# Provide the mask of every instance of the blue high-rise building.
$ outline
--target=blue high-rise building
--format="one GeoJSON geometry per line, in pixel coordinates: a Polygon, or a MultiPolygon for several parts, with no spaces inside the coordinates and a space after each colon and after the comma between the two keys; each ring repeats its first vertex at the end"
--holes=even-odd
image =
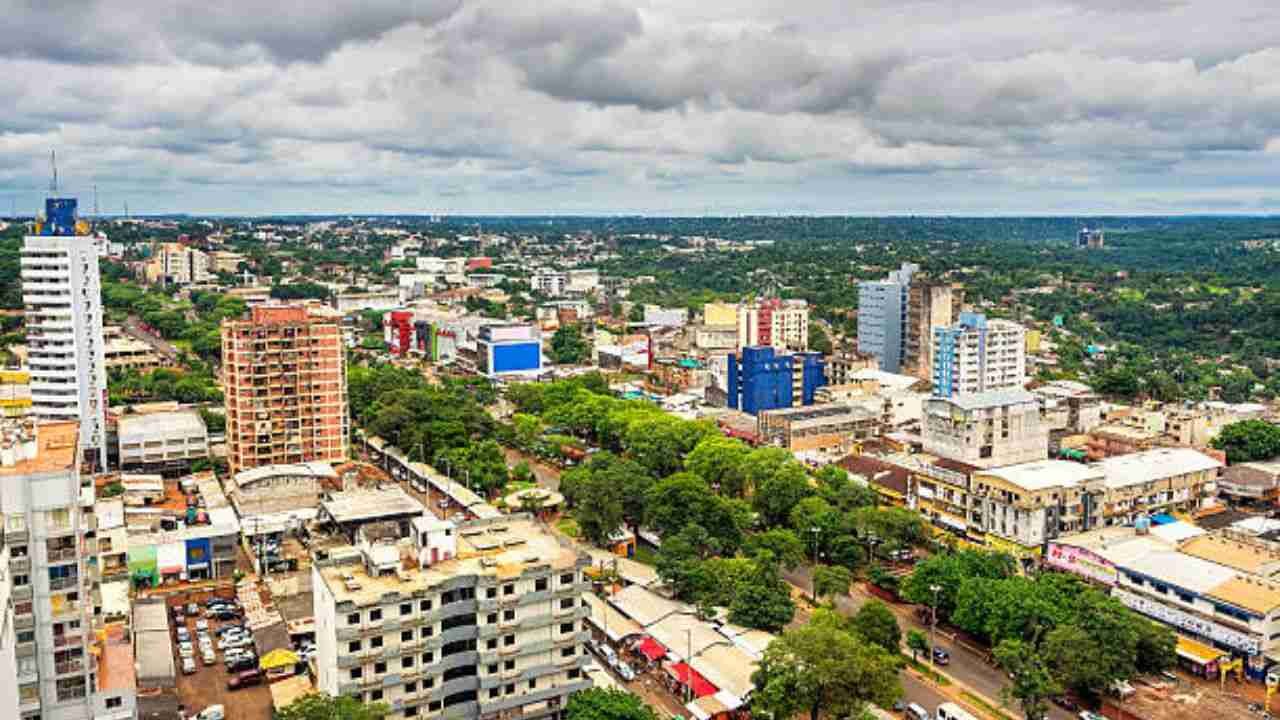
{"type": "Polygon", "coordinates": [[[821,354],[815,352],[780,355],[770,346],[750,346],[742,349],[741,353],[728,355],[727,402],[729,407],[754,415],[761,411],[813,404],[816,390],[826,384],[825,368],[821,354]]]}

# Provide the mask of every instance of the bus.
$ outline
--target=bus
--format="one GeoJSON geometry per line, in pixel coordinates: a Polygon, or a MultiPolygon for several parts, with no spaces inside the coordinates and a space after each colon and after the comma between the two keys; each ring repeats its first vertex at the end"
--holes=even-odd
{"type": "Polygon", "coordinates": [[[979,720],[975,716],[959,707],[956,703],[949,702],[938,706],[936,713],[936,720],[979,720]]]}

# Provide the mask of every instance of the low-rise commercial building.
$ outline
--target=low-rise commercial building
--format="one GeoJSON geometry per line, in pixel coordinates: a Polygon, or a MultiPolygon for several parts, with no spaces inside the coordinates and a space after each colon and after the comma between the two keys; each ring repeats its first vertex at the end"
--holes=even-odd
{"type": "Polygon", "coordinates": [[[1131,524],[1142,514],[1168,513],[1199,509],[1204,500],[1216,491],[1216,481],[1224,464],[1196,450],[1185,448],[1159,448],[1151,450],[1108,458],[1093,464],[1104,473],[1105,498],[1102,513],[1106,525],[1131,524]]]}
{"type": "Polygon", "coordinates": [[[127,469],[145,469],[158,472],[190,467],[191,461],[209,458],[208,430],[203,419],[197,410],[181,410],[177,411],[122,415],[117,424],[120,467],[127,469]]]}
{"type": "Polygon", "coordinates": [[[817,450],[837,450],[847,453],[856,443],[877,436],[881,430],[881,417],[879,413],[872,413],[863,408],[841,403],[831,403],[763,411],[758,414],[759,436],[766,442],[794,451],[817,450]]]}
{"type": "Polygon", "coordinates": [[[1093,528],[1100,519],[1099,500],[1103,493],[1105,474],[1101,469],[1078,463],[1059,460],[1041,460],[1035,462],[974,471],[971,481],[970,521],[973,527],[988,535],[989,545],[1001,546],[1000,540],[1009,543],[1018,554],[1037,554],[1045,542],[1061,535],[1078,533],[1093,528]]]}
{"type": "Polygon", "coordinates": [[[1280,458],[1267,461],[1236,463],[1225,468],[1217,484],[1219,497],[1235,504],[1270,508],[1275,506],[1280,498],[1280,458]]]}

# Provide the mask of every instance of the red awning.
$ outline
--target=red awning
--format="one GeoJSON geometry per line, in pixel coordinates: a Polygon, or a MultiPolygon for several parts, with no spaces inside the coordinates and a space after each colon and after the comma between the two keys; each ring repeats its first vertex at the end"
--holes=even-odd
{"type": "Polygon", "coordinates": [[[690,687],[695,697],[699,698],[718,693],[718,688],[684,662],[679,662],[668,667],[668,672],[681,684],[690,687]]]}
{"type": "Polygon", "coordinates": [[[645,636],[641,642],[637,645],[636,650],[643,655],[650,661],[656,661],[666,656],[667,652],[666,648],[660,643],[649,636],[645,636]]]}

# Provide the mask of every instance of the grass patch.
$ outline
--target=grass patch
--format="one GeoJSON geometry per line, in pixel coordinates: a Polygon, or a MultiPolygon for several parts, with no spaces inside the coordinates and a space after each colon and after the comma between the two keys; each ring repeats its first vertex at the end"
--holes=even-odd
{"type": "Polygon", "coordinates": [[[905,656],[905,662],[914,669],[940,686],[945,686],[950,685],[950,680],[927,664],[918,660],[905,656]]]}
{"type": "Polygon", "coordinates": [[[581,536],[581,532],[576,520],[570,517],[565,517],[556,522],[556,527],[558,531],[567,536],[575,539],[581,536]]]}
{"type": "Polygon", "coordinates": [[[641,546],[637,546],[634,559],[636,561],[649,566],[656,566],[657,558],[657,552],[650,548],[641,546]]]}
{"type": "Polygon", "coordinates": [[[962,696],[965,701],[983,710],[983,711],[996,718],[1007,719],[1010,717],[1001,709],[992,705],[982,698],[968,691],[963,691],[962,696]]]}

